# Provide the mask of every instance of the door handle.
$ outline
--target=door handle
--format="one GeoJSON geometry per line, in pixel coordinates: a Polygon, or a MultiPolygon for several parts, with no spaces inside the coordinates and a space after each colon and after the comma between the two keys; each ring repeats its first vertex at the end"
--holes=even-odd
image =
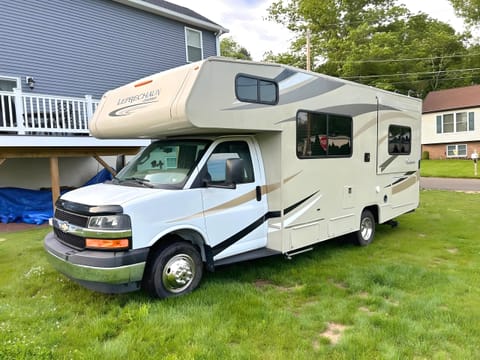
{"type": "Polygon", "coordinates": [[[261,188],[261,186],[256,186],[256,200],[260,202],[262,197],[261,188]]]}

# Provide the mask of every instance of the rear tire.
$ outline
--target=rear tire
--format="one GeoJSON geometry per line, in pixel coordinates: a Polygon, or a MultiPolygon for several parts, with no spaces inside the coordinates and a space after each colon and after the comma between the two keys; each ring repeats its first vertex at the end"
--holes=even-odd
{"type": "Polygon", "coordinates": [[[375,219],[371,211],[366,209],[362,212],[360,222],[360,227],[358,231],[354,233],[354,239],[356,244],[360,246],[367,246],[373,241],[375,233],[375,219]]]}
{"type": "Polygon", "coordinates": [[[152,296],[160,298],[165,298],[178,296],[186,294],[197,288],[203,275],[203,264],[199,253],[196,247],[189,243],[185,242],[174,242],[160,249],[152,256],[151,263],[146,270],[144,285],[146,289],[152,296]]]}

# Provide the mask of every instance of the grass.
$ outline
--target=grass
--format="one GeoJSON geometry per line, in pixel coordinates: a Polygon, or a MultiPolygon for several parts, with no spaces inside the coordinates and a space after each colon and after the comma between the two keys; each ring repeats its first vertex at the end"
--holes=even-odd
{"type": "Polygon", "coordinates": [[[446,160],[422,160],[420,170],[421,176],[428,177],[439,177],[462,178],[480,178],[480,164],[477,164],[477,176],[475,176],[474,171],[474,165],[473,160],[465,160],[450,159],[446,160]]]}
{"type": "Polygon", "coordinates": [[[142,292],[119,295],[106,295],[86,290],[54,271],[46,261],[41,242],[48,229],[0,234],[0,359],[320,359],[479,359],[480,355],[480,246],[477,226],[480,222],[480,195],[438,191],[421,191],[421,207],[416,212],[398,217],[400,227],[378,226],[375,242],[366,248],[355,247],[343,238],[318,245],[314,251],[296,256],[290,261],[280,256],[225,267],[205,276],[199,289],[187,296],[161,301],[152,299],[142,292]]]}

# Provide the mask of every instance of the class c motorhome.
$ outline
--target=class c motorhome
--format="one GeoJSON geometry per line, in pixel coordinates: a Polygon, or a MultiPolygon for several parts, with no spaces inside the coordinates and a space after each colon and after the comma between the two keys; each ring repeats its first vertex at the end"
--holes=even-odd
{"type": "Polygon", "coordinates": [[[416,209],[419,203],[420,124],[421,100],[283,65],[232,60],[216,57],[159,73],[105,93],[90,125],[90,132],[97,138],[142,138],[155,139],[123,168],[112,181],[77,189],[63,194],[56,203],[55,215],[51,222],[53,230],[43,241],[53,267],[89,289],[113,293],[131,291],[143,287],[154,296],[162,298],[184,294],[197,288],[205,269],[213,270],[216,266],[276,254],[291,256],[310,248],[313,244],[350,233],[359,245],[367,245],[373,240],[376,224],[392,222],[394,218],[416,209]]]}

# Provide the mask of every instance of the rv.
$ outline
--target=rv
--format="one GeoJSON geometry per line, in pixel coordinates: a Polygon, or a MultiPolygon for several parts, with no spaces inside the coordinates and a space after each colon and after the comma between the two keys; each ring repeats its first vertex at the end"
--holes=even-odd
{"type": "Polygon", "coordinates": [[[313,244],[348,234],[360,245],[368,245],[374,238],[376,224],[393,223],[398,216],[416,209],[419,203],[420,126],[421,100],[343,80],[278,64],[239,61],[215,57],[156,74],[108,92],[103,97],[90,125],[90,132],[97,138],[140,138],[155,139],[137,155],[109,182],[77,189],[63,194],[56,203],[52,232],[46,236],[44,243],[49,259],[56,269],[89,289],[112,293],[132,291],[142,287],[156,297],[164,298],[188,293],[199,285],[204,271],[225,264],[278,254],[289,257],[312,248],[313,244]]]}

